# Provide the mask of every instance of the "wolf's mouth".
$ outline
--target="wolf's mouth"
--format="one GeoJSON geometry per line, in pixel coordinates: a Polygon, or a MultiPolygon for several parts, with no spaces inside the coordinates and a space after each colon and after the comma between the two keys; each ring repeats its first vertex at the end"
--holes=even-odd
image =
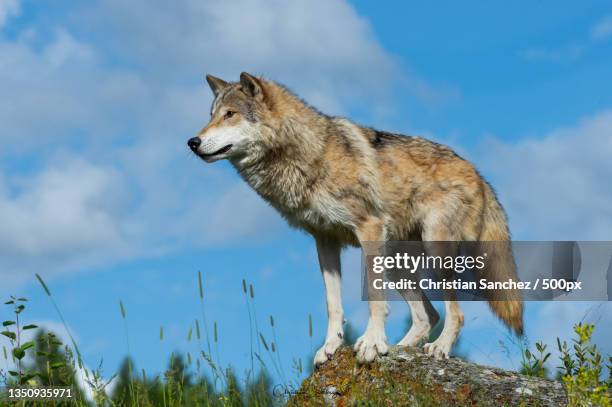
{"type": "Polygon", "coordinates": [[[202,156],[205,157],[212,157],[221,154],[227,153],[233,146],[233,144],[230,144],[212,153],[208,154],[202,153],[202,156]]]}

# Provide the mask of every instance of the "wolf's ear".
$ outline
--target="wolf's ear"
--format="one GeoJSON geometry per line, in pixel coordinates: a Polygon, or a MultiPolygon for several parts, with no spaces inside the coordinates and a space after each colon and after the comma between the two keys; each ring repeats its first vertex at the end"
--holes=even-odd
{"type": "Polygon", "coordinates": [[[206,75],[206,79],[209,85],[215,96],[219,94],[221,90],[228,86],[228,82],[225,81],[219,78],[215,77],[211,75],[206,75]]]}
{"type": "Polygon", "coordinates": [[[248,95],[254,98],[258,99],[262,99],[264,95],[263,88],[260,80],[257,78],[243,71],[240,76],[240,83],[244,92],[248,95]]]}

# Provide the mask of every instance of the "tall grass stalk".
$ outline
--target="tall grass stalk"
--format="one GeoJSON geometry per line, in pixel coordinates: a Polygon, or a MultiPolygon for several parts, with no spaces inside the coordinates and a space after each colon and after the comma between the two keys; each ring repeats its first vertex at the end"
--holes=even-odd
{"type": "MultiPolygon", "coordinates": [[[[213,356],[209,330],[205,308],[204,296],[203,279],[201,271],[198,271],[198,290],[204,334],[206,343],[206,351],[212,361],[213,356]]],[[[211,373],[215,378],[215,390],[217,381],[226,382],[224,375],[220,374],[219,371],[214,369],[215,366],[220,366],[219,356],[217,351],[217,363],[214,365],[210,363],[207,363],[211,373]]],[[[201,337],[200,324],[197,318],[195,321],[196,327],[196,335],[198,339],[198,344],[200,344],[200,352],[204,354],[204,350],[201,347],[200,339],[201,337]]],[[[204,359],[208,362],[208,358],[204,359]]]]}
{"type": "Polygon", "coordinates": [[[313,335],[313,331],[312,316],[310,313],[308,316],[308,331],[310,342],[311,353],[314,351],[312,339],[313,335]]]}
{"type": "Polygon", "coordinates": [[[217,360],[217,364],[218,366],[222,366],[221,360],[220,357],[218,339],[218,332],[217,323],[215,320],[214,325],[214,333],[213,331],[214,337],[214,343],[216,356],[217,360]]]}
{"type": "MultiPolygon", "coordinates": [[[[206,343],[207,345],[207,350],[210,355],[211,352],[210,338],[209,334],[207,320],[205,311],[204,298],[204,293],[203,286],[202,275],[201,271],[198,271],[198,279],[199,295],[201,310],[202,318],[204,327],[206,343]]],[[[198,328],[199,331],[199,325],[198,328]]]]}
{"type": "Polygon", "coordinates": [[[131,353],[129,339],[129,334],[127,322],[127,318],[125,308],[122,300],[119,300],[120,311],[123,322],[125,335],[128,357],[127,364],[128,362],[129,386],[132,400],[135,400],[138,406],[138,399],[134,389],[133,371],[132,364],[131,353]]]}
{"type": "Polygon", "coordinates": [[[259,333],[260,338],[271,362],[276,372],[279,377],[282,377],[282,375],[278,365],[274,357],[275,349],[275,347],[274,342],[271,342],[269,346],[265,338],[262,333],[259,333]]]}
{"type": "Polygon", "coordinates": [[[276,347],[277,348],[272,350],[276,355],[277,361],[280,367],[281,375],[281,379],[285,382],[287,381],[286,376],[284,371],[280,354],[276,332],[274,319],[272,315],[270,315],[269,318],[271,329],[273,336],[274,343],[276,347]]]}
{"type": "MultiPolygon", "coordinates": [[[[162,394],[163,406],[166,407],[166,387],[163,382],[162,380],[161,382],[161,390],[162,394]]],[[[159,336],[160,342],[160,346],[163,342],[164,338],[164,331],[163,326],[160,326],[159,336]]],[[[160,354],[163,353],[163,348],[161,345],[162,351],[160,354]]]]}
{"type": "MultiPolygon", "coordinates": [[[[255,326],[255,331],[256,333],[260,333],[260,331],[258,325],[257,312],[256,312],[254,288],[252,282],[249,286],[250,295],[250,299],[253,315],[255,326]]],[[[257,345],[258,349],[258,353],[261,354],[261,345],[260,336],[256,335],[257,345]]]]}
{"type": "Polygon", "coordinates": [[[65,321],[64,317],[54,299],[47,285],[42,278],[37,272],[35,276],[40,283],[51,302],[62,323],[63,326],[66,331],[77,354],[77,360],[79,368],[83,370],[83,365],[81,353],[79,348],[65,321]]]}
{"type": "MultiPolygon", "coordinates": [[[[253,325],[250,306],[249,307],[249,302],[247,292],[247,288],[246,281],[244,278],[242,281],[243,294],[245,299],[245,302],[247,309],[249,320],[249,327],[250,349],[250,355],[251,369],[249,375],[254,373],[254,360],[253,355],[254,357],[253,342],[253,325]]],[[[247,377],[248,380],[248,374],[247,377]]]]}

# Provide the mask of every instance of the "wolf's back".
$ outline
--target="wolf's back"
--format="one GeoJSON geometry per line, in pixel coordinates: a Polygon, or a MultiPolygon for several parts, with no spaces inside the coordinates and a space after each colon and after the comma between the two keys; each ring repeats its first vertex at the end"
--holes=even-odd
{"type": "MultiPolygon", "coordinates": [[[[511,245],[506,216],[491,187],[485,183],[485,201],[482,227],[480,236],[479,251],[488,255],[485,267],[481,272],[481,277],[491,281],[506,281],[511,280],[518,281],[511,245]]],[[[498,317],[518,335],[523,335],[523,303],[521,294],[519,290],[486,290],[485,294],[490,307],[498,317]]]]}

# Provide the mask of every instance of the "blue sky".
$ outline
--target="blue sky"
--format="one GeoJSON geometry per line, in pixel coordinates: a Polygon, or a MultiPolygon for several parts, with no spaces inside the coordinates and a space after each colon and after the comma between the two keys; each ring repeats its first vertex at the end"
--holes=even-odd
{"type": "MultiPolygon", "coordinates": [[[[45,2],[4,0],[0,5],[0,287],[2,298],[13,293],[31,298],[28,316],[58,330],[57,318],[33,276],[36,271],[46,278],[91,367],[103,359],[106,374],[112,374],[127,351],[118,306],[120,298],[127,308],[130,345],[139,368],[161,371],[171,350],[195,351],[198,345],[186,342],[187,332],[199,314],[196,271],[204,273],[207,317],[219,324],[221,360],[243,371],[249,364],[248,316],[241,290],[242,278],[254,283],[260,325],[271,314],[275,316],[280,351],[289,372],[293,357],[309,358],[308,315],[313,314],[315,345],[323,340],[326,323],[323,289],[312,240],[289,227],[241,182],[227,163],[205,166],[188,152],[185,143],[207,120],[212,95],[202,79],[206,72],[234,81],[243,70],[281,81],[324,112],[346,115],[359,122],[388,130],[422,135],[450,145],[473,161],[494,185],[509,213],[514,237],[519,240],[609,240],[612,227],[612,165],[612,7],[605,1],[588,2],[386,3],[333,1],[133,1],[45,2]],[[165,327],[166,340],[158,341],[159,326],[165,327]]],[[[566,303],[527,305],[527,336],[551,343],[557,335],[566,336],[588,310],[588,320],[607,321],[612,311],[610,304],[566,303]]],[[[515,368],[519,359],[508,360],[497,343],[508,335],[483,304],[465,304],[466,323],[460,347],[475,361],[515,368]]],[[[359,300],[359,253],[350,250],[343,256],[346,317],[360,330],[365,327],[367,305],[359,300]]],[[[387,332],[391,341],[402,337],[407,310],[403,304],[393,304],[387,332]]],[[[609,348],[610,324],[602,323],[596,340],[609,348]]]]}

